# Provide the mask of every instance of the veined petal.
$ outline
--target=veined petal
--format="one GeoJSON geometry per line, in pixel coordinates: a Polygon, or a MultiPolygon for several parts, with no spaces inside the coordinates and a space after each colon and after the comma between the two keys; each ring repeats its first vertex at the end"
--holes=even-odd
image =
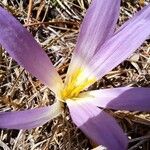
{"type": "Polygon", "coordinates": [[[105,108],[109,108],[117,110],[121,110],[138,111],[143,111],[150,112],[150,88],[146,88],[130,87],[123,87],[121,88],[115,88],[107,89],[95,90],[81,94],[80,96],[82,101],[88,101],[88,102],[93,104],[94,105],[105,108]]]}
{"type": "Polygon", "coordinates": [[[147,6],[141,11],[137,13],[134,17],[124,24],[114,36],[104,43],[102,47],[99,48],[99,50],[92,59],[89,63],[89,66],[92,66],[93,72],[97,78],[100,78],[110,71],[120,63],[132,54],[146,39],[150,33],[150,28],[149,30],[150,24],[150,5],[148,6],[147,6]]]}
{"type": "Polygon", "coordinates": [[[44,124],[50,120],[58,116],[61,112],[61,107],[59,102],[57,102],[53,104],[53,105],[45,107],[33,109],[23,111],[7,112],[1,112],[0,115],[0,128],[17,129],[29,129],[34,128],[40,126],[44,124]]]}
{"type": "Polygon", "coordinates": [[[55,92],[60,88],[62,83],[61,79],[52,64],[48,57],[44,51],[38,44],[34,39],[30,33],[11,15],[5,10],[4,9],[0,7],[0,43],[13,58],[22,66],[33,75],[35,76],[45,84],[49,86],[49,88],[55,92]]]}
{"type": "Polygon", "coordinates": [[[71,61],[70,67],[73,68],[74,68],[74,66],[83,64],[83,62],[88,62],[89,60],[94,54],[98,45],[99,45],[99,47],[109,38],[113,35],[117,20],[119,15],[120,1],[121,0],[93,0],[84,18],[81,26],[79,35],[77,40],[77,44],[75,49],[74,52],[73,57],[71,61]]]}
{"type": "Polygon", "coordinates": [[[126,150],[127,148],[127,138],[124,134],[122,130],[117,123],[114,118],[113,118],[103,111],[99,109],[95,106],[91,104],[83,102],[84,103],[82,103],[78,101],[70,101],[72,100],[66,102],[69,108],[70,113],[74,123],[91,139],[95,142],[100,145],[102,145],[108,148],[108,150],[126,150]]]}

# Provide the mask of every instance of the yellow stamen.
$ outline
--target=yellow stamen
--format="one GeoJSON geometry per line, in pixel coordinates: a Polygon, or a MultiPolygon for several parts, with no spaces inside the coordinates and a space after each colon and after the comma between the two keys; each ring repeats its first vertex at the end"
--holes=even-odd
{"type": "Polygon", "coordinates": [[[87,88],[89,85],[93,84],[96,80],[96,78],[94,77],[87,77],[87,75],[84,69],[82,68],[78,68],[80,69],[76,69],[68,78],[68,79],[65,84],[64,88],[61,92],[61,98],[64,102],[66,99],[70,99],[77,98],[80,92],[87,88]]]}

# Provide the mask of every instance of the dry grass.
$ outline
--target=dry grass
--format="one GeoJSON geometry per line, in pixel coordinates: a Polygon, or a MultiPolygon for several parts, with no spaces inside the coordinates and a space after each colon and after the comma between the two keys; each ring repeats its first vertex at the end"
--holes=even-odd
{"type": "MultiPolygon", "coordinates": [[[[15,17],[19,19],[22,24],[29,30],[44,49],[62,77],[64,78],[71,56],[73,50],[75,46],[77,35],[81,21],[90,2],[90,0],[50,0],[46,1],[42,0],[30,0],[30,5],[28,0],[1,0],[0,5],[10,11],[15,17]]],[[[62,150],[87,150],[92,148],[91,143],[84,135],[81,131],[79,131],[71,121],[67,108],[64,112],[63,117],[59,117],[47,123],[43,126],[38,128],[26,131],[20,130],[0,130],[0,149],[9,150],[62,150]]],[[[1,47],[0,49],[0,111],[7,111],[22,110],[52,104],[55,98],[52,94],[51,91],[17,64],[1,47]]],[[[133,56],[125,61],[94,85],[93,88],[104,88],[117,87],[129,85],[131,86],[146,87],[150,86],[150,40],[148,39],[133,55],[133,56]]],[[[150,114],[138,112],[116,111],[109,111],[118,121],[129,137],[129,150],[150,150],[150,114]]],[[[119,26],[129,18],[138,10],[142,8],[142,4],[135,0],[122,1],[121,13],[118,24],[119,26]]],[[[148,4],[148,0],[144,4],[148,4]]]]}

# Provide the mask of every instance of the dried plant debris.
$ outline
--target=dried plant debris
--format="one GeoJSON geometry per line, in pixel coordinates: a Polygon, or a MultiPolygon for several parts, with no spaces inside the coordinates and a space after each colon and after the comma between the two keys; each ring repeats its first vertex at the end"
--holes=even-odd
{"type": "MultiPolygon", "coordinates": [[[[79,28],[84,15],[91,1],[92,0],[22,0],[1,0],[0,5],[11,12],[33,35],[35,38],[45,50],[51,60],[56,67],[60,75],[64,78],[69,64],[73,49],[74,49],[79,28]]],[[[79,130],[72,123],[67,109],[65,109],[63,117],[59,117],[41,127],[34,129],[25,131],[23,130],[0,130],[0,149],[9,150],[49,150],[85,150],[92,149],[94,144],[79,130]]],[[[21,110],[43,106],[52,104],[55,98],[52,92],[48,88],[43,85],[34,77],[22,68],[0,47],[0,111],[8,111],[21,110]]],[[[146,39],[148,40],[129,58],[92,86],[94,89],[124,86],[145,87],[150,87],[150,39],[146,39]]],[[[138,112],[118,111],[106,110],[116,118],[128,136],[129,140],[129,150],[150,150],[150,114],[138,112]]],[[[118,23],[119,26],[134,14],[138,10],[149,3],[149,0],[122,0],[121,14],[118,23]]]]}

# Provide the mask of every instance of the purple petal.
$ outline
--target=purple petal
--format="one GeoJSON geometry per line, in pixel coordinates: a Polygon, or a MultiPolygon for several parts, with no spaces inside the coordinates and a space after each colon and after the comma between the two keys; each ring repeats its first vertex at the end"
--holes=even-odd
{"type": "Polygon", "coordinates": [[[111,37],[114,32],[114,31],[119,14],[120,0],[93,0],[83,20],[80,31],[77,41],[77,43],[72,60],[71,66],[74,68],[73,66],[77,65],[76,64],[80,65],[84,63],[83,62],[83,61],[87,61],[92,57],[95,52],[98,45],[101,46],[105,41],[106,40],[111,37]],[[78,60],[77,62],[77,58],[82,61],[82,63],[81,64],[78,60]]]}
{"type": "Polygon", "coordinates": [[[85,101],[82,103],[78,101],[67,101],[67,104],[69,108],[70,112],[72,118],[74,123],[91,139],[95,142],[100,145],[102,144],[104,146],[108,148],[108,150],[126,150],[127,146],[127,138],[124,134],[122,130],[119,126],[115,119],[111,117],[106,113],[95,106],[91,104],[85,102],[85,101]]]}
{"type": "Polygon", "coordinates": [[[94,105],[105,108],[109,108],[117,110],[121,110],[138,111],[143,111],[150,112],[150,88],[140,88],[134,87],[136,88],[130,87],[123,87],[121,88],[116,88],[97,90],[93,91],[82,94],[81,95],[83,101],[87,100],[88,102],[93,104],[94,105]]]}
{"type": "Polygon", "coordinates": [[[58,89],[60,88],[61,80],[61,79],[56,71],[53,66],[48,57],[44,51],[38,44],[34,39],[30,33],[11,15],[5,10],[4,9],[0,7],[0,43],[13,58],[22,66],[33,75],[35,76],[45,84],[49,86],[54,92],[58,89]]]}
{"type": "Polygon", "coordinates": [[[61,109],[59,103],[56,103],[52,105],[51,106],[39,108],[22,111],[8,112],[1,112],[0,115],[0,128],[17,129],[29,129],[37,127],[42,125],[59,115],[61,113],[61,109]]]}
{"type": "Polygon", "coordinates": [[[89,64],[89,66],[92,66],[93,72],[97,78],[100,78],[110,71],[120,63],[132,54],[146,39],[150,33],[150,5],[146,7],[142,10],[143,11],[138,12],[133,18],[123,25],[119,31],[111,38],[106,42],[104,43],[102,47],[99,48],[99,50],[92,59],[89,64]]]}

